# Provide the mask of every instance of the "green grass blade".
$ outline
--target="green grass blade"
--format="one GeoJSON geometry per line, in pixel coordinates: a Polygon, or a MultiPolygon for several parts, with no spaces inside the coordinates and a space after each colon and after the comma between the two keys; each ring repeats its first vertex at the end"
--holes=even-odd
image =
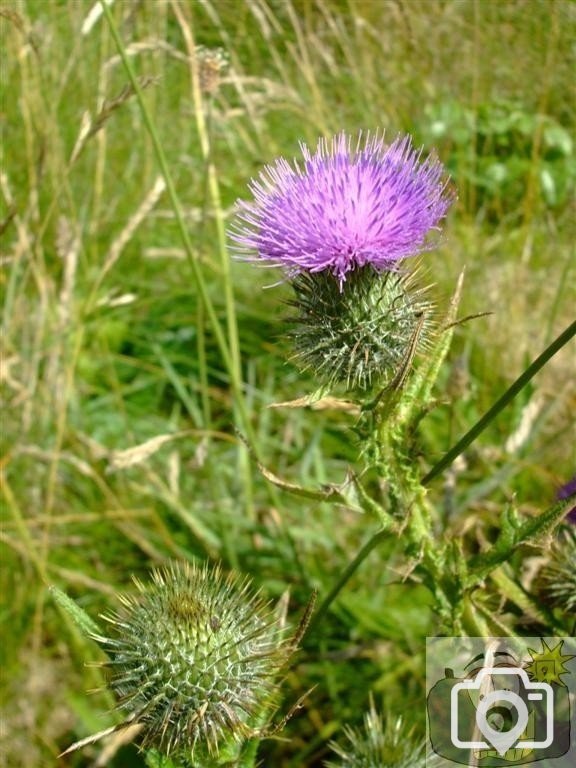
{"type": "Polygon", "coordinates": [[[198,261],[195,256],[184,215],[160,138],[143,96],[142,90],[134,71],[108,5],[104,3],[103,8],[112,36],[137,99],[145,127],[150,135],[156,157],[166,184],[166,188],[173,209],[188,261],[192,270],[202,303],[205,308],[216,339],[217,344],[225,366],[230,376],[232,387],[243,416],[247,422],[238,370],[231,353],[228,341],[219,321],[198,261]]]}
{"type": "Polygon", "coordinates": [[[498,416],[555,354],[573,338],[576,333],[576,321],[574,321],[535,359],[506,391],[478,421],[440,460],[422,479],[422,484],[427,485],[453,463],[455,459],[465,451],[490,424],[498,416]]]}

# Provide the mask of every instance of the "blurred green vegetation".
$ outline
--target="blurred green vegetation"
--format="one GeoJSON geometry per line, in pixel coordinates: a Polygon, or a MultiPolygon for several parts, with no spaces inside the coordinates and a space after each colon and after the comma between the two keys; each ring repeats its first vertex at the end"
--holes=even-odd
{"type": "MultiPolygon", "coordinates": [[[[425,473],[573,316],[576,152],[573,88],[575,6],[568,1],[388,0],[223,0],[113,3],[112,11],[154,120],[184,213],[195,261],[228,341],[234,323],[239,335],[245,421],[231,393],[232,372],[220,353],[161,178],[152,143],[106,23],[91,0],[13,0],[0,10],[2,49],[0,220],[2,228],[2,505],[2,766],[50,766],[69,743],[114,722],[108,693],[84,694],[102,683],[97,651],[50,601],[46,586],[57,583],[95,618],[131,580],[170,558],[211,558],[252,575],[272,598],[289,588],[296,621],[314,587],[325,593],[367,537],[373,523],[349,510],[290,496],[263,479],[235,429],[244,433],[271,471],[290,482],[312,487],[342,481],[359,448],[346,413],[267,407],[311,392],[315,383],[295,371],[283,333],[287,286],[266,289],[278,276],[232,261],[229,276],[218,252],[219,227],[260,167],[277,156],[296,157],[299,143],[342,130],[408,132],[446,164],[459,197],[439,249],[424,258],[439,306],[451,295],[459,272],[466,268],[462,314],[493,313],[460,326],[434,411],[422,423],[418,461],[425,473]],[[193,89],[197,45],[226,54],[226,67],[212,66],[213,89],[200,95],[193,89]],[[197,110],[205,110],[210,152],[203,152],[197,110]],[[218,182],[220,207],[210,188],[210,172],[218,182]]],[[[414,713],[414,726],[423,729],[423,641],[436,629],[427,591],[414,581],[391,540],[358,572],[319,632],[307,638],[298,665],[285,680],[286,709],[314,684],[318,686],[284,732],[288,740],[264,743],[261,757],[265,766],[321,766],[343,722],[360,723],[370,688],[390,713],[414,713]]],[[[557,488],[574,474],[574,347],[559,354],[449,473],[429,490],[443,520],[474,551],[493,538],[504,506],[514,503],[523,514],[536,514],[553,501],[557,488]]],[[[539,624],[504,599],[493,610],[510,630],[539,633],[539,624]]],[[[133,746],[110,748],[109,766],[143,765],[133,746]]],[[[91,747],[59,764],[91,766],[101,747],[91,747]]],[[[545,552],[527,551],[509,566],[516,575],[545,552]]]]}

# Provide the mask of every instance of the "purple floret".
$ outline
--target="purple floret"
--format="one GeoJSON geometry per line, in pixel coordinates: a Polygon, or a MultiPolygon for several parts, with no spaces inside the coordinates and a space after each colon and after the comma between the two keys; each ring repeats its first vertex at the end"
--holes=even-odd
{"type": "Polygon", "coordinates": [[[362,143],[360,135],[354,148],[348,135],[341,133],[329,142],[321,138],[314,154],[302,143],[303,165],[288,162],[282,158],[267,166],[249,186],[255,200],[251,202],[240,201],[236,221],[230,234],[237,254],[260,260],[270,266],[281,266],[289,273],[331,271],[343,284],[347,273],[358,267],[369,265],[379,271],[397,269],[399,261],[432,247],[426,239],[431,230],[437,230],[452,201],[443,179],[443,165],[433,157],[421,158],[421,153],[414,150],[409,137],[400,137],[386,147],[382,138],[368,136],[362,143]]]}

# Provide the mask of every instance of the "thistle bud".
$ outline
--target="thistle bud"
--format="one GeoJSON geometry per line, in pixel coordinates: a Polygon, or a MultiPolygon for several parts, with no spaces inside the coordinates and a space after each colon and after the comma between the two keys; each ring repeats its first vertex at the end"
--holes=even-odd
{"type": "Polygon", "coordinates": [[[549,560],[540,574],[539,585],[541,594],[555,607],[565,612],[569,616],[573,615],[576,611],[576,532],[572,526],[566,526],[556,541],[552,544],[549,554],[549,560]]]}
{"type": "Polygon", "coordinates": [[[147,585],[136,580],[137,594],[120,596],[120,610],[102,617],[112,626],[110,636],[92,635],[111,658],[105,665],[112,671],[110,685],[118,698],[118,709],[125,713],[127,722],[141,725],[142,748],[156,747],[162,754],[192,756],[207,765],[208,759],[259,733],[266,714],[275,703],[275,677],[293,649],[293,644],[285,639],[277,616],[251,586],[249,580],[232,575],[224,576],[219,568],[174,564],[153,574],[152,583],[147,585]]]}
{"type": "Polygon", "coordinates": [[[364,728],[359,730],[345,725],[344,732],[348,742],[346,745],[335,743],[330,745],[339,758],[338,762],[326,762],[326,768],[424,768],[426,761],[424,743],[415,743],[411,729],[406,729],[401,718],[389,719],[385,726],[371,699],[369,711],[364,715],[364,728]]]}
{"type": "Polygon", "coordinates": [[[426,299],[422,290],[415,287],[413,277],[395,272],[377,272],[370,265],[350,272],[343,287],[331,272],[310,273],[302,272],[292,280],[295,297],[290,303],[295,310],[289,334],[295,349],[294,360],[304,370],[312,370],[320,383],[329,387],[344,383],[347,390],[367,390],[390,383],[411,361],[415,348],[425,343],[426,333],[430,326],[431,304],[426,299]]]}

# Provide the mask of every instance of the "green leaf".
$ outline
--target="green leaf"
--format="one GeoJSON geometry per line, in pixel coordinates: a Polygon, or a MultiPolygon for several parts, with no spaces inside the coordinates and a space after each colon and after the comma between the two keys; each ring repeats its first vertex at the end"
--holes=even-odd
{"type": "Polygon", "coordinates": [[[482,578],[490,572],[494,566],[506,560],[510,553],[513,552],[517,544],[517,538],[518,528],[515,517],[508,506],[502,512],[500,523],[500,527],[497,540],[488,553],[481,554],[472,559],[470,569],[482,578]]]}
{"type": "Polygon", "coordinates": [[[50,585],[49,590],[55,602],[74,622],[87,636],[102,634],[100,627],[76,602],[60,589],[54,585],[50,585]]]}
{"type": "Polygon", "coordinates": [[[555,179],[548,167],[542,167],[540,170],[540,181],[543,195],[546,201],[549,205],[556,205],[558,196],[555,179]]]}
{"type": "Polygon", "coordinates": [[[570,156],[573,152],[573,141],[569,132],[558,123],[554,122],[545,126],[543,133],[544,142],[547,149],[556,150],[565,156],[570,156]]]}
{"type": "Polygon", "coordinates": [[[484,578],[509,558],[519,546],[531,540],[536,540],[550,533],[562,521],[572,501],[567,499],[559,502],[545,512],[520,524],[512,510],[505,510],[502,516],[499,535],[494,545],[487,551],[473,558],[470,563],[470,575],[467,581],[467,586],[472,586],[484,578]]]}
{"type": "Polygon", "coordinates": [[[390,393],[390,401],[387,406],[387,413],[395,409],[395,422],[411,429],[421,419],[423,414],[429,409],[432,402],[432,392],[451,345],[456,322],[456,316],[462,293],[464,277],[464,271],[462,271],[444,319],[444,327],[438,335],[433,345],[426,355],[425,359],[408,382],[406,388],[398,392],[394,391],[390,393]]]}
{"type": "Polygon", "coordinates": [[[563,519],[566,515],[569,508],[574,502],[574,495],[560,501],[540,515],[529,519],[521,526],[518,539],[519,544],[529,540],[537,540],[552,532],[563,519]]]}

